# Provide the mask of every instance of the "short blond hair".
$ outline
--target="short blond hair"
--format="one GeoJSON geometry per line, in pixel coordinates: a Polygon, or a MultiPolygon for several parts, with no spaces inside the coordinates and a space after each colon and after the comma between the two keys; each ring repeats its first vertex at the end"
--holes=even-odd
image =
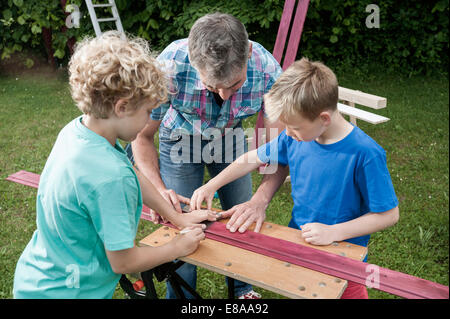
{"type": "Polygon", "coordinates": [[[320,62],[311,62],[307,58],[303,58],[295,62],[287,69],[282,74],[274,84],[269,92],[264,97],[265,108],[269,121],[274,122],[279,118],[283,121],[289,119],[292,115],[299,114],[312,121],[316,119],[323,111],[329,110],[333,111],[337,109],[338,95],[338,81],[333,71],[320,62]]]}
{"type": "Polygon", "coordinates": [[[148,100],[157,105],[167,100],[167,81],[154,56],[150,50],[148,42],[141,38],[126,36],[116,31],[109,31],[97,38],[88,37],[77,43],[74,53],[69,62],[69,70],[70,76],[69,80],[72,97],[78,107],[83,113],[91,115],[97,118],[109,118],[114,106],[119,99],[125,99],[134,103],[128,103],[136,108],[139,101],[148,100]]]}

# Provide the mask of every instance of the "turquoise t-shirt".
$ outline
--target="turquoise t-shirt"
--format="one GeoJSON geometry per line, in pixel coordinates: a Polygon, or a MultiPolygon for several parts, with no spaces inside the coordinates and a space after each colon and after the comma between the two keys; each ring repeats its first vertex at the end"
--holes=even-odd
{"type": "Polygon", "coordinates": [[[36,201],[37,228],[17,263],[14,279],[14,298],[111,298],[121,275],[114,273],[107,258],[105,249],[111,251],[133,248],[142,206],[142,194],[137,177],[121,145],[117,141],[114,147],[103,137],[90,130],[81,123],[82,117],[78,117],[64,127],[60,132],[42,173],[36,201]]]}

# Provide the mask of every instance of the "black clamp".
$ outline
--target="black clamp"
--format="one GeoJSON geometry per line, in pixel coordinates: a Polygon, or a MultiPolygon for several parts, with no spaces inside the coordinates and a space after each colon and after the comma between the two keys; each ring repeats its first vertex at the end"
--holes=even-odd
{"type": "Polygon", "coordinates": [[[187,299],[182,289],[182,287],[190,293],[196,299],[202,299],[202,297],[180,276],[175,271],[185,263],[179,260],[167,263],[166,263],[149,270],[141,273],[142,280],[146,291],[136,291],[128,278],[123,274],[119,282],[122,288],[131,299],[158,299],[155,287],[153,281],[153,274],[160,283],[161,281],[168,280],[172,287],[178,299],[187,299]]]}

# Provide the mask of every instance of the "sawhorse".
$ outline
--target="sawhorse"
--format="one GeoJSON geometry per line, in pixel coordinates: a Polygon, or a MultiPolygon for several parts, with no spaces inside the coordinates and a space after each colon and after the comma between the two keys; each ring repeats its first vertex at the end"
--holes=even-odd
{"type": "MultiPolygon", "coordinates": [[[[168,281],[171,285],[176,295],[177,299],[187,299],[187,298],[182,288],[189,292],[195,299],[204,299],[175,271],[185,263],[180,260],[166,263],[141,273],[141,277],[145,287],[145,291],[140,290],[136,291],[132,283],[124,274],[119,281],[120,286],[131,299],[158,299],[158,297],[153,280],[154,276],[159,282],[168,281]]],[[[228,299],[234,299],[234,279],[230,278],[228,280],[228,299]]]]}

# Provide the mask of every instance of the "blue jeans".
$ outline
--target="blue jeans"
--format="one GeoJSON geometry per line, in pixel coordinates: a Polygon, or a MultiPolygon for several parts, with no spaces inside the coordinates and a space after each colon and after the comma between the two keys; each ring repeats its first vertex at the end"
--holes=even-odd
{"type": "MultiPolygon", "coordinates": [[[[222,136],[214,141],[222,144],[221,148],[213,147],[209,141],[200,139],[192,136],[174,132],[161,126],[159,130],[160,175],[167,189],[172,189],[178,194],[190,198],[195,190],[203,185],[205,166],[211,177],[216,176],[233,161],[247,150],[245,136],[236,134],[232,139],[222,136]],[[203,153],[207,156],[198,156],[203,153]],[[217,149],[221,153],[215,153],[217,149]]],[[[252,188],[251,175],[248,174],[224,186],[217,191],[223,211],[227,210],[236,205],[250,200],[252,195],[252,188]]],[[[186,263],[176,271],[192,288],[196,289],[197,273],[197,266],[186,263]]],[[[235,280],[235,296],[240,296],[252,290],[252,286],[246,283],[235,280]]],[[[168,282],[166,298],[171,299],[176,298],[175,292],[168,282]]],[[[194,297],[183,288],[185,294],[188,299],[194,297]]],[[[227,285],[230,278],[226,278],[227,285]]]]}

